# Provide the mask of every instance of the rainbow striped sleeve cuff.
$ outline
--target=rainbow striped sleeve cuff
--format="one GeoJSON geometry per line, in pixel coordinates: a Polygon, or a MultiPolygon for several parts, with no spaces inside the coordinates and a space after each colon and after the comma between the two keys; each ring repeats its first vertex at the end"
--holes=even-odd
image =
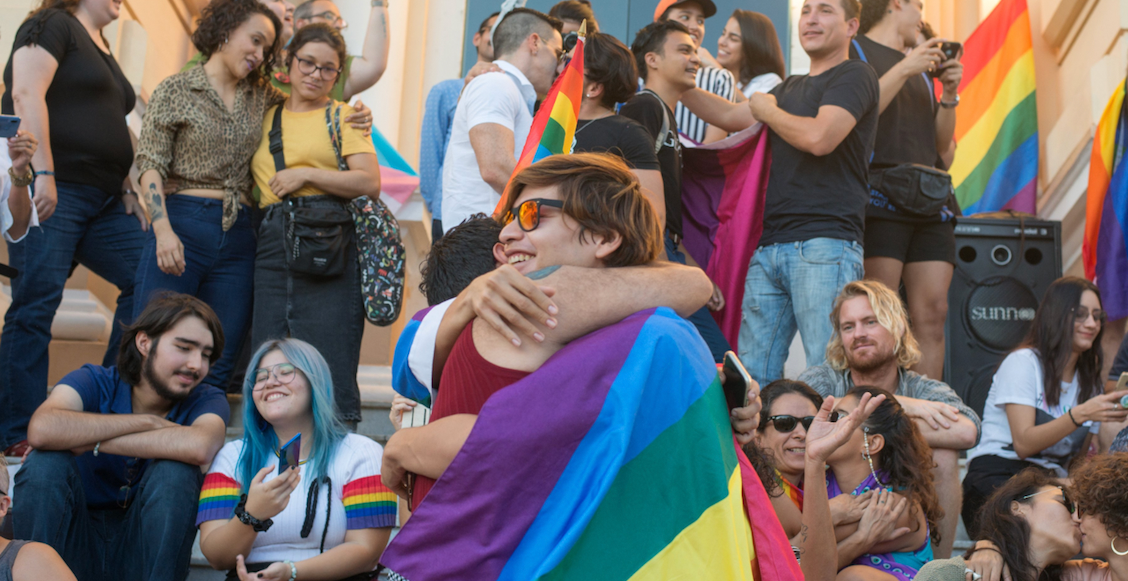
{"type": "Polygon", "coordinates": [[[343,491],[343,501],[347,518],[347,530],[390,527],[395,526],[397,502],[396,495],[381,483],[380,475],[376,475],[353,480],[345,485],[343,491]]]}
{"type": "Polygon", "coordinates": [[[221,473],[211,473],[206,476],[201,492],[196,522],[196,526],[204,522],[212,520],[225,520],[231,518],[234,508],[238,503],[241,493],[241,488],[235,479],[221,473]]]}

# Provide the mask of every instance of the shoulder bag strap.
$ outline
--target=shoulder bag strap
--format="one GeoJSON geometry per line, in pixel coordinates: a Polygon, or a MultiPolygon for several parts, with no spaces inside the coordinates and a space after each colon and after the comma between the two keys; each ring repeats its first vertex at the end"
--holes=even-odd
{"type": "Polygon", "coordinates": [[[268,135],[269,139],[269,150],[273,157],[276,173],[286,169],[282,140],[282,114],[283,104],[279,104],[276,108],[273,117],[272,125],[268,135]]]}
{"type": "Polygon", "coordinates": [[[661,128],[659,134],[656,138],[655,143],[655,155],[659,152],[665,143],[670,132],[670,126],[669,113],[663,100],[653,91],[649,89],[643,89],[641,93],[650,95],[659,102],[663,115],[661,128]]]}
{"type": "Polygon", "coordinates": [[[343,140],[340,121],[341,109],[341,105],[334,106],[334,102],[331,101],[327,106],[325,112],[326,122],[331,142],[337,162],[339,171],[348,171],[349,167],[342,154],[342,140],[343,140]]]}

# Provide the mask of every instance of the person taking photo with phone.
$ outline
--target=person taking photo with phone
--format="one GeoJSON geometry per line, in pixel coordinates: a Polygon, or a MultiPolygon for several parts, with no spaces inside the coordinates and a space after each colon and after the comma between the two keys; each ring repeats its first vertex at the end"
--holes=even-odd
{"type": "Polygon", "coordinates": [[[38,140],[28,130],[18,130],[15,135],[0,143],[0,231],[9,243],[18,243],[25,237],[31,227],[39,227],[39,217],[32,198],[32,193],[29,186],[35,180],[30,163],[38,148],[38,140]]]}
{"type": "Polygon", "coordinates": [[[222,447],[203,482],[197,517],[201,551],[214,568],[228,571],[227,579],[255,580],[332,579],[348,581],[369,579],[387,543],[396,518],[395,495],[381,484],[382,446],[366,437],[348,433],[335,414],[331,373],[323,356],[311,344],[293,338],[266,342],[253,355],[243,383],[244,437],[222,447]],[[289,441],[300,434],[297,466],[280,466],[281,444],[289,441]]]}

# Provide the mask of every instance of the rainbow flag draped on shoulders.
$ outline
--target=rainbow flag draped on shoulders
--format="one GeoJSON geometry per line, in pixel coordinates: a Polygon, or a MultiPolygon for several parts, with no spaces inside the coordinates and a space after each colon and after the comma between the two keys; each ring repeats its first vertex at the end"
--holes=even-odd
{"type": "Polygon", "coordinates": [[[1026,0],[1002,0],[965,42],[963,55],[964,73],[958,92],[960,97],[955,132],[958,148],[950,171],[957,199],[964,215],[1008,209],[1031,213],[1035,212],[1038,165],[1038,135],[1034,60],[1032,47],[1030,18],[1026,0]]]}
{"type": "MultiPolygon", "coordinates": [[[[586,20],[578,32],[578,38],[571,60],[554,82],[547,96],[538,109],[512,175],[515,175],[525,168],[551,155],[572,153],[576,126],[583,93],[584,45],[586,29],[586,20]]],[[[503,195],[494,212],[495,217],[499,216],[507,199],[503,195]]]]}
{"type": "Polygon", "coordinates": [[[1083,245],[1083,259],[1086,277],[1095,282],[1102,291],[1103,305],[1111,320],[1116,320],[1128,316],[1128,169],[1123,161],[1128,129],[1128,110],[1125,106],[1126,82],[1120,83],[1107,105],[1098,123],[1092,149],[1087,196],[1086,224],[1083,245]]]}
{"type": "Polygon", "coordinates": [[[380,558],[395,581],[598,579],[610,581],[680,579],[718,579],[782,581],[803,577],[759,479],[748,476],[752,468],[735,445],[722,389],[706,345],[691,325],[666,308],[643,311],[571,343],[530,376],[494,394],[484,406],[464,447],[380,558]]]}

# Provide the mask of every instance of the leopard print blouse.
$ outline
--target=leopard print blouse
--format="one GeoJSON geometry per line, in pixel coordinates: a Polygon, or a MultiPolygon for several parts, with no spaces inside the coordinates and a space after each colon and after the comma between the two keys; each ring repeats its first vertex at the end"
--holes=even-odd
{"type": "Polygon", "coordinates": [[[240,203],[249,203],[253,182],[250,168],[252,159],[261,138],[265,110],[284,102],[287,96],[264,81],[253,83],[245,79],[238,84],[233,111],[228,110],[217,92],[208,81],[203,66],[199,65],[169,77],[161,82],[153,93],[146,110],[135,161],[140,174],[155,168],[165,184],[174,184],[175,192],[166,190],[165,195],[188,189],[216,189],[224,191],[222,228],[225,232],[235,223],[240,203]]]}

